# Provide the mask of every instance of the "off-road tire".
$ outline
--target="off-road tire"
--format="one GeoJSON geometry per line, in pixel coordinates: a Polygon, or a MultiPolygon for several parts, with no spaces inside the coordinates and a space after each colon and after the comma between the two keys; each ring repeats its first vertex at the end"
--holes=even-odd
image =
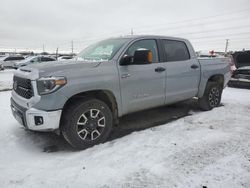
{"type": "Polygon", "coordinates": [[[205,89],[204,94],[201,98],[198,99],[199,106],[201,110],[206,111],[211,110],[215,107],[218,107],[220,105],[222,92],[223,89],[222,88],[218,83],[214,82],[208,82],[205,89]]]}
{"type": "MultiPolygon", "coordinates": [[[[89,147],[91,147],[97,144],[105,142],[106,140],[109,136],[113,126],[113,118],[112,113],[109,107],[103,102],[97,99],[91,98],[85,98],[78,101],[76,101],[70,105],[64,110],[62,114],[62,118],[60,128],[61,131],[63,136],[70,145],[77,149],[85,149],[89,147]],[[105,117],[105,125],[102,130],[101,134],[95,139],[94,140],[87,140],[89,136],[90,138],[88,139],[92,139],[92,132],[91,132],[84,140],[82,134],[80,137],[79,131],[79,126],[83,126],[83,130],[90,126],[88,122],[89,121],[93,121],[94,120],[90,117],[87,121],[85,121],[87,115],[85,114],[85,118],[82,117],[84,113],[89,113],[87,112],[94,109],[99,110],[103,117],[105,117]],[[79,125],[80,118],[83,118],[81,124],[85,124],[83,123],[86,122],[85,125],[79,125]]],[[[98,127],[99,129],[99,120],[97,120],[98,122],[96,126],[96,131],[98,127]]],[[[84,130],[84,138],[86,133],[84,130]]],[[[93,123],[90,125],[93,126],[93,123]]],[[[96,132],[95,135],[97,135],[96,132]]],[[[102,125],[103,127],[103,122],[102,125]]]]}

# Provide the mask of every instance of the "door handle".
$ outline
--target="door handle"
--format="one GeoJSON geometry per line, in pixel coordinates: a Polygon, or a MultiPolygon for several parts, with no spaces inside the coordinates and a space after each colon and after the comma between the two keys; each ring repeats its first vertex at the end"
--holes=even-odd
{"type": "Polygon", "coordinates": [[[191,65],[192,70],[193,69],[195,69],[199,68],[199,66],[195,64],[191,65]]]}
{"type": "Polygon", "coordinates": [[[122,73],[121,78],[127,78],[131,76],[130,74],[123,74],[122,73]]]}
{"type": "Polygon", "coordinates": [[[164,67],[157,67],[156,69],[155,67],[155,72],[162,72],[166,70],[164,67]]]}

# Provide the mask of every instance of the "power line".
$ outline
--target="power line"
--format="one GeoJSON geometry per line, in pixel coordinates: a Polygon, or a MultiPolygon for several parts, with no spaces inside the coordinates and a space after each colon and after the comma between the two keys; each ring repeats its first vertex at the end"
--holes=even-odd
{"type": "Polygon", "coordinates": [[[203,31],[191,32],[187,33],[189,32],[182,33],[178,33],[175,35],[191,35],[196,34],[209,33],[218,31],[227,30],[227,31],[230,30],[235,30],[245,28],[250,27],[250,23],[249,25],[243,25],[239,26],[227,27],[220,28],[207,30],[203,31]]]}
{"type": "Polygon", "coordinates": [[[197,23],[192,23],[190,24],[186,23],[189,25],[182,25],[170,27],[165,25],[161,25],[163,26],[159,28],[154,28],[152,29],[150,25],[150,29],[143,30],[139,31],[137,30],[138,34],[140,31],[141,33],[146,32],[152,32],[152,31],[154,32],[165,29],[168,30],[172,30],[184,28],[190,28],[188,29],[195,27],[205,26],[207,27],[212,25],[216,25],[227,22],[229,21],[231,25],[234,21],[237,21],[237,23],[240,19],[241,21],[245,19],[248,20],[249,18],[244,15],[245,16],[235,18],[231,19],[233,18],[228,18],[221,20],[212,21],[208,21],[206,20],[205,22],[197,23]]]}
{"type": "MultiPolygon", "coordinates": [[[[230,15],[230,16],[234,14],[243,14],[241,13],[245,12],[249,13],[250,9],[250,8],[248,8],[244,9],[235,11],[231,11],[227,13],[224,13],[212,15],[204,17],[191,19],[188,19],[176,22],[168,22],[166,23],[163,25],[167,24],[177,24],[181,23],[192,22],[196,20],[202,20],[207,19],[205,20],[213,18],[211,19],[213,19],[217,17],[225,16],[226,15],[230,15]]],[[[158,23],[157,25],[150,25],[151,26],[155,26],[159,25],[158,23]]],[[[149,27],[149,25],[146,25],[148,26],[143,26],[145,27],[149,27]]],[[[136,27],[134,28],[139,28],[137,27],[136,27]]],[[[164,24],[160,24],[161,25],[162,25],[164,24]]],[[[141,26],[140,28],[142,28],[141,26]]]]}
{"type": "MultiPolygon", "coordinates": [[[[206,24],[207,26],[209,22],[207,19],[213,19],[216,17],[217,17],[230,14],[230,15],[237,14],[245,12],[249,13],[250,9],[249,8],[247,9],[239,10],[237,11],[229,12],[225,14],[221,14],[213,15],[205,17],[192,19],[185,20],[177,22],[170,22],[163,24],[159,24],[161,25],[160,26],[164,25],[164,28],[171,29],[183,28],[183,26],[177,26],[173,27],[165,26],[167,24],[174,24],[185,23],[190,22],[196,20],[202,20],[206,19],[205,25],[206,24]]],[[[75,41],[79,43],[88,41],[92,41],[100,39],[105,36],[118,35],[122,35],[120,34],[124,33],[130,29],[124,29],[119,31],[118,31],[101,35],[99,35],[93,38],[89,38],[85,40],[85,38],[84,36],[84,40],[79,39],[79,41],[75,41]]],[[[227,18],[223,20],[217,20],[210,24],[212,24],[219,23],[227,21],[232,21],[233,19],[231,18],[227,18]]],[[[199,24],[194,24],[190,25],[190,23],[188,26],[189,28],[195,26],[195,25],[198,26],[205,23],[197,23],[199,24]]],[[[243,14],[240,18],[242,17],[243,18],[248,19],[248,16],[244,15],[243,14]]],[[[157,25],[148,25],[147,27],[152,27],[157,25]]],[[[146,27],[146,26],[142,27],[134,27],[134,29],[137,28],[142,28],[146,27]]],[[[151,30],[152,31],[153,31],[157,30],[155,29],[151,30]]],[[[239,20],[239,18],[237,18],[235,19],[239,20]]],[[[151,31],[150,30],[145,30],[148,31],[151,31]]],[[[141,31],[144,32],[146,32],[145,31],[141,31]]],[[[184,27],[186,27],[185,25],[184,27]]]]}
{"type": "Polygon", "coordinates": [[[228,36],[241,35],[249,35],[250,33],[250,32],[244,32],[240,33],[228,34],[219,35],[215,35],[211,36],[212,35],[208,36],[204,37],[205,36],[201,37],[196,37],[192,38],[191,36],[191,38],[189,37],[190,40],[193,39],[191,40],[196,39],[211,38],[220,37],[224,37],[224,38],[228,36]]]}

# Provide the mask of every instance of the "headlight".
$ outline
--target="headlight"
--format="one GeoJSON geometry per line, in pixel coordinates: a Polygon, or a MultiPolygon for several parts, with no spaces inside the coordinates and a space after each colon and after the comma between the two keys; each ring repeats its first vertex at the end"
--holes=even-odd
{"type": "Polygon", "coordinates": [[[48,77],[44,78],[40,78],[38,81],[37,79],[37,85],[38,93],[41,95],[43,95],[51,93],[57,90],[63,86],[67,83],[67,81],[65,77],[48,77]]]}

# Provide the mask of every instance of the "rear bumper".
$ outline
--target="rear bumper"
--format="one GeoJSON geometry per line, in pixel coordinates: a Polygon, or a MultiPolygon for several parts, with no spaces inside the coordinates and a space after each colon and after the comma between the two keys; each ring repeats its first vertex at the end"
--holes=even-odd
{"type": "Polygon", "coordinates": [[[31,130],[38,131],[53,131],[58,129],[59,127],[61,115],[62,110],[48,111],[44,111],[33,108],[27,109],[18,105],[11,97],[11,105],[12,113],[16,120],[26,128],[31,130]]]}

